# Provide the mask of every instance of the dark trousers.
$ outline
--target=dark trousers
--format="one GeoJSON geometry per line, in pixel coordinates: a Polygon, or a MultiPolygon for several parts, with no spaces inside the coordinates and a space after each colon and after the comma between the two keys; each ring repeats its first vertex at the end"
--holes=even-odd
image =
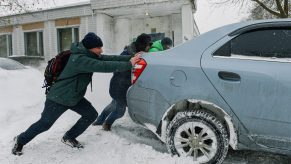
{"type": "Polygon", "coordinates": [[[80,135],[91,125],[93,121],[97,118],[98,114],[94,107],[93,107],[89,101],[84,98],[78,103],[78,104],[72,107],[70,107],[59,104],[47,99],[45,103],[45,106],[40,119],[35,123],[30,126],[25,132],[21,133],[18,137],[18,142],[24,145],[31,141],[31,140],[39,134],[48,130],[63,113],[69,109],[81,115],[81,117],[73,127],[68,131],[66,133],[64,137],[67,139],[74,139],[78,137],[80,135]]]}
{"type": "Polygon", "coordinates": [[[111,103],[104,109],[96,121],[97,126],[98,125],[102,125],[103,123],[107,124],[112,125],[115,121],[116,120],[120,118],[124,115],[126,110],[127,104],[125,100],[115,100],[113,99],[111,103]]]}

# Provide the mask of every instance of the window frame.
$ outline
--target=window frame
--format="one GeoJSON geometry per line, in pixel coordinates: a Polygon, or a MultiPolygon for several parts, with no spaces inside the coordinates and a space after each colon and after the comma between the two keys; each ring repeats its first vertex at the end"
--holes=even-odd
{"type": "Polygon", "coordinates": [[[23,31],[24,43],[24,51],[25,51],[24,53],[25,57],[42,57],[46,56],[44,54],[44,30],[42,29],[33,29],[35,30],[31,30],[23,31]],[[40,55],[27,55],[27,49],[26,34],[29,33],[36,33],[37,37],[37,46],[36,44],[37,48],[37,53],[40,55]],[[42,33],[42,51],[41,53],[40,44],[40,33],[42,33]]]}
{"type": "Polygon", "coordinates": [[[6,49],[7,53],[6,51],[6,57],[10,57],[13,56],[13,39],[12,35],[14,34],[10,33],[0,33],[0,36],[5,36],[6,38],[6,47],[7,51],[6,49]],[[11,40],[10,41],[9,36],[11,36],[11,40]],[[11,47],[10,45],[11,42],[11,47]]]}
{"type": "Polygon", "coordinates": [[[250,56],[237,55],[233,55],[231,51],[230,54],[230,56],[222,56],[214,55],[218,50],[227,44],[230,44],[231,41],[236,38],[246,33],[247,33],[251,32],[255,30],[255,31],[259,31],[268,29],[270,30],[274,29],[278,29],[282,28],[283,29],[290,28],[291,31],[291,26],[272,26],[270,27],[258,28],[246,31],[242,32],[244,33],[240,33],[237,35],[229,35],[225,37],[232,37],[218,47],[212,52],[211,56],[214,58],[232,59],[246,60],[259,61],[275,62],[290,63],[291,63],[291,57],[289,58],[284,58],[268,57],[250,56]]]}
{"type": "Polygon", "coordinates": [[[58,27],[56,28],[57,38],[57,50],[59,54],[61,52],[60,41],[60,37],[59,30],[64,29],[71,29],[72,41],[73,42],[75,41],[75,39],[78,43],[80,39],[80,26],[73,25],[71,26],[64,26],[58,27]],[[75,29],[78,29],[79,40],[77,40],[76,39],[75,34],[75,29]]]}

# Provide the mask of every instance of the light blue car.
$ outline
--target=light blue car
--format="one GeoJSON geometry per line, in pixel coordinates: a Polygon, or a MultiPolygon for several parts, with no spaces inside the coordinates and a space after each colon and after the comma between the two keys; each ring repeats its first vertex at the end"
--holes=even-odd
{"type": "Polygon", "coordinates": [[[222,163],[230,146],[235,150],[241,150],[245,149],[272,152],[290,155],[291,151],[291,19],[254,21],[229,25],[206,33],[186,43],[167,51],[149,54],[145,54],[142,61],[136,65],[133,71],[133,85],[128,92],[128,106],[130,115],[133,120],[145,126],[156,134],[167,145],[168,151],[174,155],[191,158],[198,163],[222,163]]]}

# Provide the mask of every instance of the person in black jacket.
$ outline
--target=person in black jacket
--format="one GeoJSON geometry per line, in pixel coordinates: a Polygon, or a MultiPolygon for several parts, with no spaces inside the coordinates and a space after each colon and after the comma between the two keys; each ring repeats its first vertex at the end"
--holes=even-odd
{"type": "MultiPolygon", "coordinates": [[[[115,120],[121,118],[124,114],[126,110],[127,104],[126,97],[127,91],[131,85],[131,71],[126,71],[122,72],[114,72],[113,76],[110,82],[110,86],[109,93],[113,100],[112,101],[103,111],[99,117],[97,119],[92,125],[95,126],[99,125],[103,125],[103,129],[106,131],[110,131],[111,127],[115,120]]],[[[120,54],[123,55],[127,55],[132,56],[137,53],[140,52],[148,52],[152,44],[150,35],[145,34],[141,34],[141,35],[137,37],[136,41],[134,42],[130,45],[125,47],[124,51],[120,54]]]]}

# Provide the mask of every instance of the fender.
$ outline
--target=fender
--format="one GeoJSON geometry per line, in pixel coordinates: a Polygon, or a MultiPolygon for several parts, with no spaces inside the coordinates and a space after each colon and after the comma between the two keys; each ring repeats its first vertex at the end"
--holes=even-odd
{"type": "MultiPolygon", "coordinates": [[[[231,147],[235,150],[237,150],[238,141],[237,136],[237,132],[234,126],[232,119],[229,114],[225,112],[222,108],[210,102],[204,101],[202,100],[190,99],[185,100],[188,101],[190,103],[197,104],[204,108],[213,112],[219,115],[222,120],[226,122],[228,131],[230,136],[229,137],[229,143],[231,147]]],[[[174,104],[169,108],[167,110],[163,116],[161,122],[162,126],[161,127],[161,136],[159,137],[164,143],[166,139],[166,130],[169,124],[170,120],[168,118],[169,113],[173,110],[173,108],[178,102],[174,104]]]]}

